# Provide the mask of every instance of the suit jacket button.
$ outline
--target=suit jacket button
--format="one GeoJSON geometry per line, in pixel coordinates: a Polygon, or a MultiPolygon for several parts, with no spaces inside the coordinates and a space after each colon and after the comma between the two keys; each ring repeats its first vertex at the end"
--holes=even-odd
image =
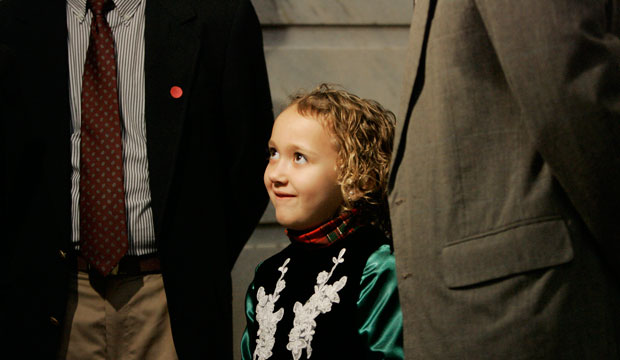
{"type": "Polygon", "coordinates": [[[50,321],[52,325],[57,326],[59,325],[59,321],[54,317],[53,316],[49,318],[50,321]]]}

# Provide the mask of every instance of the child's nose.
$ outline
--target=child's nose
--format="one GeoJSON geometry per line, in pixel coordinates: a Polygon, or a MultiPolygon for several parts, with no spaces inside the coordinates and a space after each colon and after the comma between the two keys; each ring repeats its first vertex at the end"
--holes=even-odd
{"type": "Polygon", "coordinates": [[[272,183],[277,184],[285,184],[287,180],[285,164],[282,162],[278,162],[271,164],[269,164],[267,170],[269,179],[272,183]]]}

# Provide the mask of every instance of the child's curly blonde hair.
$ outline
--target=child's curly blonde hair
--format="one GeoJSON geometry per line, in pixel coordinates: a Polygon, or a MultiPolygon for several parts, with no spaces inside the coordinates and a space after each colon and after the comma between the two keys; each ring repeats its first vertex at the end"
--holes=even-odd
{"type": "Polygon", "coordinates": [[[395,121],[395,115],[375,101],[362,98],[329,84],[322,84],[310,92],[293,95],[290,106],[296,106],[300,115],[316,119],[333,136],[338,152],[338,178],[344,201],[344,210],[358,208],[364,212],[376,215],[376,221],[384,224],[387,220],[387,182],[393,142],[395,121]]]}

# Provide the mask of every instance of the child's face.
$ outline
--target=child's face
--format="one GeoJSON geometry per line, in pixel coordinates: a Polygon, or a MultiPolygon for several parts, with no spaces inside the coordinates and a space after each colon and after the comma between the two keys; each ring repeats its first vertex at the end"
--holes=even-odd
{"type": "Polygon", "coordinates": [[[343,202],[340,187],[337,181],[337,162],[338,156],[336,146],[331,140],[331,136],[317,120],[301,116],[297,111],[297,107],[293,105],[281,113],[275,121],[269,143],[270,153],[270,159],[264,175],[264,181],[271,200],[276,210],[276,218],[281,225],[290,229],[303,230],[311,228],[321,224],[336,215],[343,202]]]}

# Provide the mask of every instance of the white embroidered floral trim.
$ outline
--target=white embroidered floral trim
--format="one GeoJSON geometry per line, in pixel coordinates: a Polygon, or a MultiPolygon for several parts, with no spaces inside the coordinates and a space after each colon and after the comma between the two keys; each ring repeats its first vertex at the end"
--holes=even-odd
{"type": "Polygon", "coordinates": [[[289,332],[289,342],[287,345],[287,349],[292,352],[294,360],[300,359],[303,349],[306,348],[307,359],[311,358],[312,350],[311,345],[316,325],[315,318],[322,313],[326,313],[331,311],[332,303],[339,303],[340,299],[337,293],[345,286],[347,279],[346,275],[342,277],[332,285],[325,285],[331,277],[335,269],[339,264],[344,262],[343,256],[346,250],[344,247],[339,253],[338,258],[334,257],[332,259],[334,265],[329,274],[325,271],[320,272],[317,277],[317,285],[315,285],[315,293],[308,299],[303,306],[300,302],[296,302],[293,309],[295,314],[293,329],[289,332]]]}
{"type": "Polygon", "coordinates": [[[256,348],[253,357],[254,360],[265,360],[272,356],[272,350],[275,343],[274,335],[277,329],[277,323],[283,318],[284,310],[281,308],[274,312],[275,306],[275,302],[280,298],[279,293],[287,286],[283,278],[288,269],[286,266],[289,262],[291,258],[287,258],[281,267],[277,269],[282,273],[277,281],[275,290],[273,294],[266,295],[264,287],[260,287],[257,294],[258,304],[256,310],[256,319],[259,325],[256,342],[256,348]]]}

